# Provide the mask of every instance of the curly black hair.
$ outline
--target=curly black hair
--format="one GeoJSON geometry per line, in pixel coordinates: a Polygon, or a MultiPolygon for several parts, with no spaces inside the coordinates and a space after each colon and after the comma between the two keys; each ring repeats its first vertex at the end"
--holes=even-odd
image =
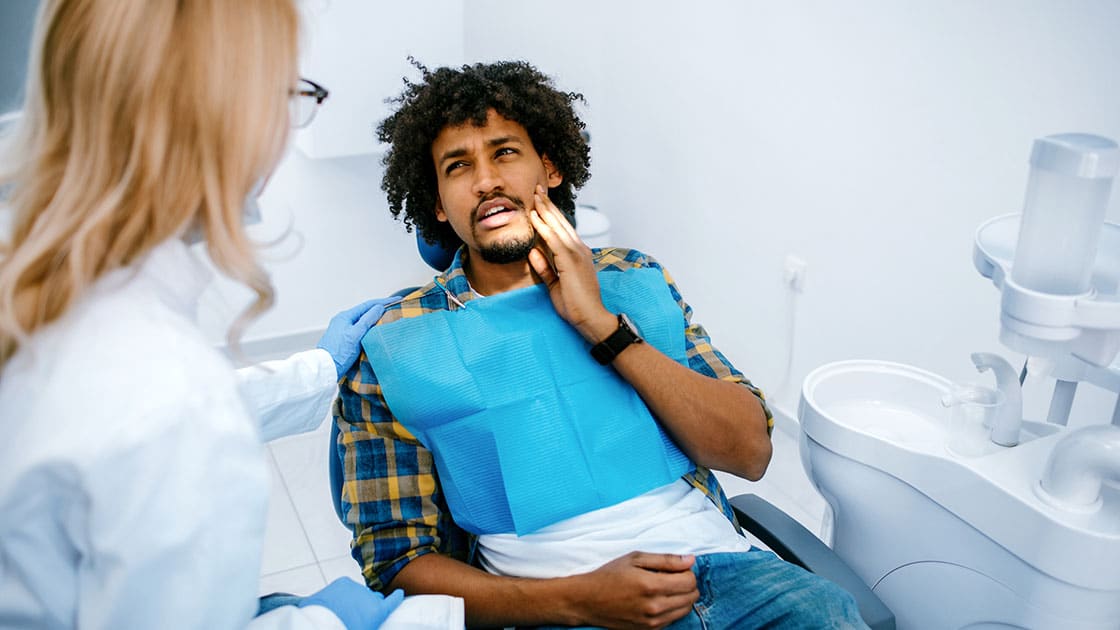
{"type": "Polygon", "coordinates": [[[388,102],[398,104],[396,112],[380,123],[377,129],[378,139],[390,145],[382,161],[385,168],[381,186],[387,195],[390,210],[394,217],[402,220],[409,232],[414,225],[427,242],[455,250],[461,242],[448,223],[437,221],[435,214],[438,193],[435,167],[431,152],[432,143],[445,127],[468,124],[484,127],[489,109],[524,126],[537,152],[548,157],[564,178],[562,183],[548,192],[551,201],[574,223],[575,193],[589,179],[590,151],[582,132],[585,125],[574,112],[573,102],[585,102],[581,94],[560,92],[553,87],[550,79],[525,61],[508,61],[485,64],[465,65],[458,69],[444,67],[431,71],[410,56],[409,60],[422,74],[422,82],[416,83],[404,78],[405,89],[401,95],[388,102]]]}

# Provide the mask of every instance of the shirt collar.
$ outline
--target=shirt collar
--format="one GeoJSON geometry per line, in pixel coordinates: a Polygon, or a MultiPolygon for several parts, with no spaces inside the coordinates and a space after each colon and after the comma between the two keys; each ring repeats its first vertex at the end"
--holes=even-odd
{"type": "Polygon", "coordinates": [[[448,269],[435,277],[436,284],[456,298],[460,303],[464,304],[478,297],[472,290],[466,275],[463,265],[468,255],[466,245],[462,245],[456,251],[448,269]]]}
{"type": "Polygon", "coordinates": [[[457,248],[450,265],[446,271],[434,277],[435,284],[447,294],[454,296],[455,300],[449,300],[452,304],[452,311],[455,307],[455,301],[464,306],[471,300],[487,297],[475,292],[471,287],[463,265],[469,260],[469,253],[465,244],[457,248]]]}

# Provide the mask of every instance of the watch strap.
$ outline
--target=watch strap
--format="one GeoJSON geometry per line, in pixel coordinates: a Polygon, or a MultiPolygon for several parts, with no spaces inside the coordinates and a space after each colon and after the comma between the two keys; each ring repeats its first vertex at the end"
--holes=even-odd
{"type": "Polygon", "coordinates": [[[640,343],[644,340],[630,325],[628,320],[624,314],[618,313],[618,328],[605,339],[591,348],[591,356],[602,365],[608,365],[626,348],[635,343],[640,343]]]}

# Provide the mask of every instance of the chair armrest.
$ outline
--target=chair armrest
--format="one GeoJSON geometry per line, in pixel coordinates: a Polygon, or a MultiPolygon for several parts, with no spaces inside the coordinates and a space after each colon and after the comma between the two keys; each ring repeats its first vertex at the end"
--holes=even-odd
{"type": "Polygon", "coordinates": [[[835,552],[795,520],[759,496],[750,493],[731,498],[730,502],[740,525],[773,551],[776,555],[813,573],[830,580],[853,595],[857,603],[861,616],[872,630],[895,630],[895,619],[893,614],[870,589],[835,552]]]}

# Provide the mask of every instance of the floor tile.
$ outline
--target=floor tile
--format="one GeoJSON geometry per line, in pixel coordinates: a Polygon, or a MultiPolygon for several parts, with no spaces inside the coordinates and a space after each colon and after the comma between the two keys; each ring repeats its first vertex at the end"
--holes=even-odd
{"type": "Polygon", "coordinates": [[[360,583],[364,583],[364,579],[361,573],[361,569],[358,563],[350,556],[346,555],[326,560],[320,561],[319,566],[324,577],[328,583],[340,577],[349,577],[360,583]]]}
{"type": "Polygon", "coordinates": [[[307,536],[316,560],[336,558],[350,553],[351,532],[339,520],[333,508],[329,477],[328,458],[330,454],[329,435],[317,431],[273,442],[271,447],[298,518],[307,536]]]}
{"type": "Polygon", "coordinates": [[[259,595],[265,595],[273,593],[287,593],[304,596],[309,595],[323,588],[326,584],[323,574],[318,564],[313,563],[308,565],[261,576],[259,584],[259,595]]]}
{"type": "Polygon", "coordinates": [[[270,449],[268,449],[268,464],[270,472],[270,489],[268,513],[262,556],[261,575],[267,575],[315,563],[315,557],[278,469],[270,449]]]}

